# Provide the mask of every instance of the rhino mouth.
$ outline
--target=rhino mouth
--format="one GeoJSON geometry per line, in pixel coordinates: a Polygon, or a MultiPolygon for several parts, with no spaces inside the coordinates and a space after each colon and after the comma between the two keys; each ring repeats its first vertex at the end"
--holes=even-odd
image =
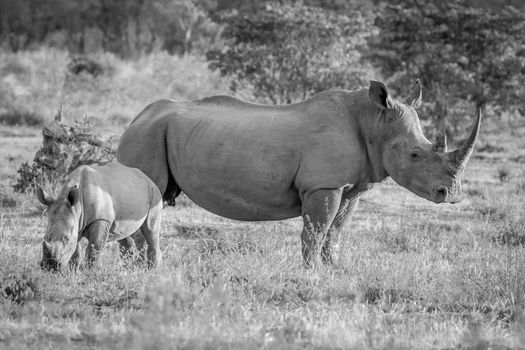
{"type": "Polygon", "coordinates": [[[40,267],[44,270],[49,271],[57,271],[60,269],[61,265],[57,255],[53,252],[53,248],[48,241],[44,240],[43,245],[43,254],[42,259],[40,263],[40,267]]]}
{"type": "Polygon", "coordinates": [[[57,271],[60,269],[60,265],[59,263],[56,259],[48,258],[43,258],[40,264],[41,269],[47,271],[57,271]]]}

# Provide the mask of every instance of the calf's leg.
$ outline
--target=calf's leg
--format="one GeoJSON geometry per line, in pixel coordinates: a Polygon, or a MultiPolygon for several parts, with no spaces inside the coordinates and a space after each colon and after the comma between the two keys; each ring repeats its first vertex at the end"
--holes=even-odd
{"type": "Polygon", "coordinates": [[[111,226],[110,222],[103,220],[98,220],[91,223],[84,231],[84,235],[88,241],[88,245],[86,251],[86,262],[88,267],[92,267],[94,262],[107,241],[109,232],[111,226]]]}
{"type": "Polygon", "coordinates": [[[72,271],[76,271],[78,269],[79,265],[79,257],[80,259],[79,252],[79,245],[78,242],[75,250],[69,262],[69,267],[72,271]]]}
{"type": "Polygon", "coordinates": [[[151,209],[145,221],[141,227],[141,231],[145,241],[147,244],[147,262],[149,268],[155,267],[159,265],[161,260],[160,239],[160,229],[161,217],[162,203],[159,203],[158,205],[151,209]]]}

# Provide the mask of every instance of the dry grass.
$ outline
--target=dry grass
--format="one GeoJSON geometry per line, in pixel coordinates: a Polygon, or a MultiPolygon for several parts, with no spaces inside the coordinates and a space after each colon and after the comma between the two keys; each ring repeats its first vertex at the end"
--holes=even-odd
{"type": "MultiPolygon", "coordinates": [[[[307,271],[302,268],[299,235],[300,219],[261,223],[238,223],[213,215],[184,200],[177,207],[165,210],[162,232],[163,264],[157,271],[146,271],[141,266],[128,267],[118,258],[116,245],[110,245],[101,258],[101,267],[76,273],[44,273],[37,267],[45,221],[34,198],[21,196],[16,199],[18,205],[0,207],[0,348],[113,348],[146,349],[211,348],[236,349],[265,348],[440,349],[461,347],[471,349],[517,349],[525,347],[525,299],[525,250],[519,239],[523,233],[522,198],[525,188],[519,175],[501,183],[499,168],[504,167],[514,174],[522,174],[523,164],[506,161],[496,164],[475,160],[467,168],[467,198],[459,205],[435,205],[411,194],[390,181],[378,186],[365,196],[352,222],[345,227],[338,270],[307,271]]],[[[4,128],[3,133],[15,135],[2,139],[0,161],[3,178],[12,178],[14,165],[31,157],[31,150],[38,147],[39,136],[27,137],[18,129],[4,128]]]]}
{"type": "MultiPolygon", "coordinates": [[[[124,125],[146,105],[159,98],[185,99],[196,99],[214,94],[227,93],[229,82],[208,70],[206,62],[201,58],[190,56],[183,57],[171,56],[165,53],[158,53],[142,57],[134,61],[124,61],[108,53],[93,54],[88,56],[103,67],[103,73],[95,76],[86,73],[72,74],[67,67],[71,59],[67,52],[46,48],[37,50],[17,53],[0,52],[0,123],[16,124],[13,116],[38,116],[38,120],[50,120],[57,112],[59,105],[63,104],[63,114],[69,118],[77,120],[81,119],[86,115],[97,120],[99,125],[124,125]]],[[[29,122],[34,122],[32,117],[29,122]]]]}

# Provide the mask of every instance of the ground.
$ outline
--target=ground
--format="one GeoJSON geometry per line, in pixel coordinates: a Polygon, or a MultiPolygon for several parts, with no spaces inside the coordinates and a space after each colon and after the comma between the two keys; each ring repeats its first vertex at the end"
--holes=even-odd
{"type": "Polygon", "coordinates": [[[40,129],[0,126],[0,322],[0,349],[86,349],[91,348],[126,349],[245,349],[256,348],[279,349],[297,348],[348,349],[525,349],[525,221],[523,217],[522,198],[525,193],[525,128],[521,125],[503,126],[511,131],[504,135],[492,133],[488,125],[464,176],[465,198],[461,203],[437,205],[416,196],[388,179],[365,195],[352,221],[344,227],[337,269],[312,271],[303,269],[300,250],[301,219],[257,223],[232,221],[214,215],[198,207],[186,198],[181,198],[175,208],[164,209],[161,239],[164,260],[157,270],[149,271],[138,265],[128,266],[120,260],[115,243],[108,246],[95,269],[60,273],[42,272],[38,266],[46,219],[41,214],[44,209],[33,196],[15,194],[10,189],[21,163],[31,159],[41,143],[40,129]]]}

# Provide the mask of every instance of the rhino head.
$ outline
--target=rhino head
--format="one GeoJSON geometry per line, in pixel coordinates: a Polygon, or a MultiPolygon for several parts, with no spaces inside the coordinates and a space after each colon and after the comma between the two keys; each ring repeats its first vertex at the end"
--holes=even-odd
{"type": "Polygon", "coordinates": [[[39,201],[43,204],[47,206],[47,217],[48,219],[46,231],[43,242],[43,257],[40,264],[43,269],[50,270],[57,270],[68,263],[77,247],[79,225],[78,208],[79,192],[77,186],[71,187],[57,199],[53,199],[48,193],[38,186],[36,189],[36,194],[39,201]]]}
{"type": "Polygon", "coordinates": [[[403,103],[392,99],[385,85],[379,82],[372,82],[368,92],[371,100],[380,110],[384,121],[382,143],[382,162],[386,171],[397,183],[422,197],[437,203],[458,203],[462,198],[461,176],[474,148],[479,134],[481,115],[479,111],[470,135],[458,149],[451,151],[447,150],[446,137],[444,133],[433,145],[423,134],[416,109],[421,105],[421,85],[418,79],[415,86],[403,103]]]}

